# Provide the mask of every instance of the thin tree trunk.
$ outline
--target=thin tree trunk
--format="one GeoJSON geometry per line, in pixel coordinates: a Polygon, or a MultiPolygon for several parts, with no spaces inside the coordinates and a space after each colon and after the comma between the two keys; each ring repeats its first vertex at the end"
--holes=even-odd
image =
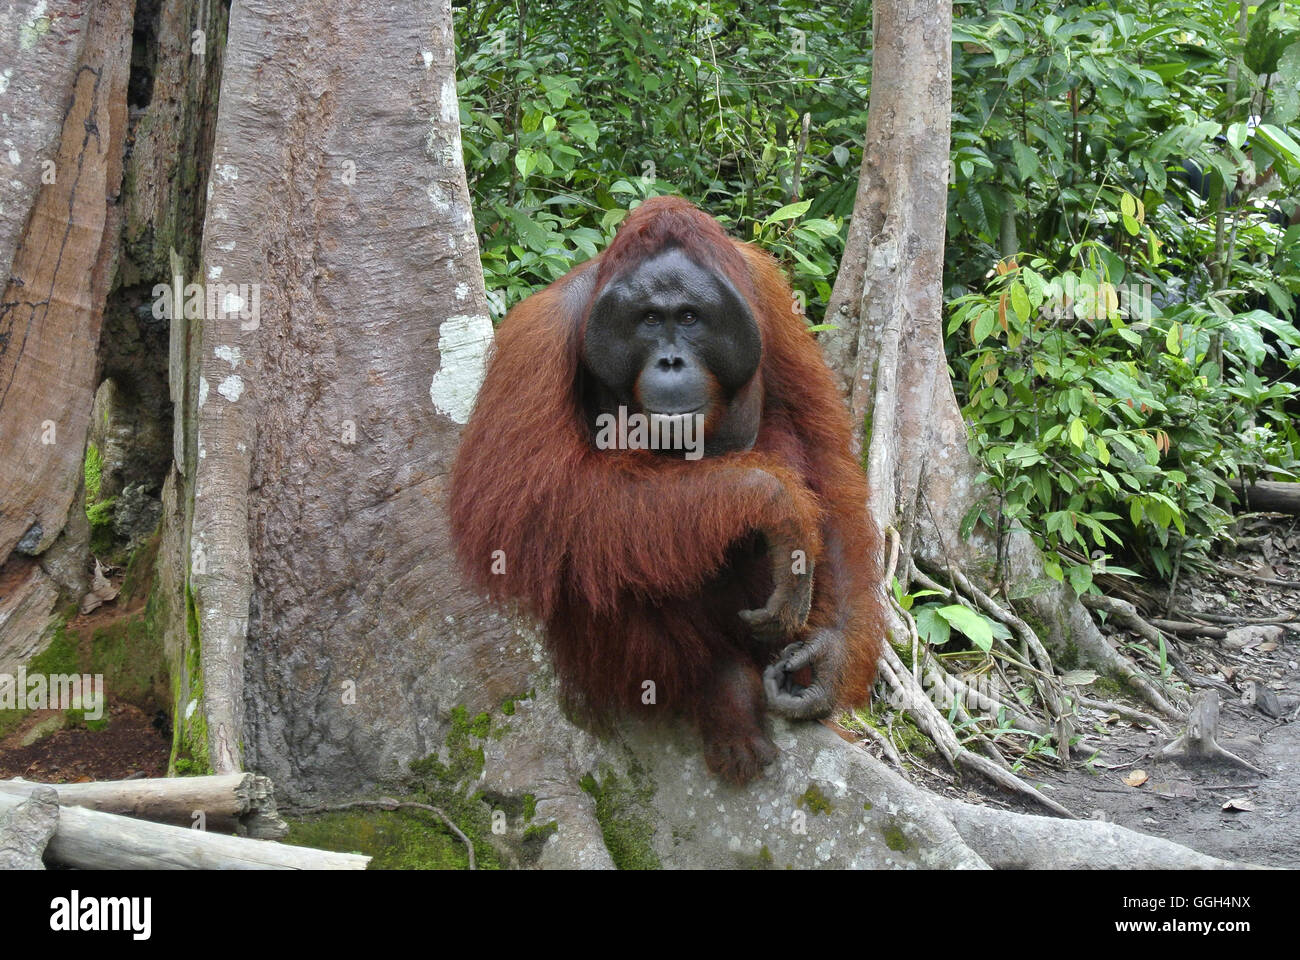
{"type": "MultiPolygon", "coordinates": [[[[902,553],[939,570],[960,569],[987,593],[1006,583],[1010,595],[1023,598],[1022,611],[1051,651],[1076,647],[1087,662],[1120,676],[1168,716],[1180,712],[1104,640],[1070,588],[1046,576],[1037,550],[1023,529],[1011,530],[1001,569],[996,532],[977,525],[968,539],[959,535],[963,519],[988,491],[975,483],[979,468],[967,448],[967,433],[947,371],[942,328],[944,303],[942,277],[947,195],[951,60],[949,4],[878,3],[873,9],[875,42],[867,143],[848,240],[826,317],[839,328],[822,338],[829,364],[841,374],[852,413],[864,427],[872,515],[881,528],[898,530],[902,553]]],[[[906,580],[906,563],[900,565],[900,580],[906,580]]]]}

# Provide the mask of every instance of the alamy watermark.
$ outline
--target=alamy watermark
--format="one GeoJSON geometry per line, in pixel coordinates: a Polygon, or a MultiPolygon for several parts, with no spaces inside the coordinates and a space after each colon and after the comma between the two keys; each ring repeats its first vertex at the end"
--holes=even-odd
{"type": "Polygon", "coordinates": [[[704,455],[704,414],[660,414],[628,413],[626,406],[619,406],[617,414],[605,413],[597,415],[595,445],[600,450],[621,449],[680,450],[685,452],[685,460],[698,460],[704,455]]]}
{"type": "Polygon", "coordinates": [[[193,283],[184,284],[182,276],[176,275],[171,284],[155,284],[152,290],[153,299],[152,315],[156,320],[178,318],[211,320],[238,319],[242,330],[249,331],[258,329],[260,322],[260,283],[227,284],[218,282],[206,284],[193,283]]]}
{"type": "Polygon", "coordinates": [[[1151,283],[1125,283],[1116,285],[1108,282],[1088,282],[1067,274],[1048,287],[1040,311],[1043,319],[1056,320],[1071,318],[1089,320],[1095,323],[1121,317],[1138,331],[1150,326],[1155,314],[1155,301],[1151,283]]]}
{"type": "Polygon", "coordinates": [[[25,667],[20,667],[16,675],[0,673],[0,710],[82,710],[87,721],[102,719],[105,702],[103,674],[28,674],[25,667]]]}

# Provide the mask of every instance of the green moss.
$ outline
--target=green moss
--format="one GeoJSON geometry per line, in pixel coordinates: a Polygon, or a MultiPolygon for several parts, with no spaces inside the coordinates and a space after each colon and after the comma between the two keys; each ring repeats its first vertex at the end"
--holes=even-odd
{"type": "Polygon", "coordinates": [[[211,772],[206,717],[202,704],[204,689],[201,662],[201,645],[198,614],[192,588],[187,584],[185,593],[187,641],[181,668],[173,678],[172,691],[173,713],[173,738],[170,768],[176,775],[205,775],[211,772]],[[192,713],[188,710],[191,703],[196,704],[192,713]]]}
{"type": "MultiPolygon", "coordinates": [[[[27,674],[103,676],[103,688],[117,701],[132,703],[148,713],[167,705],[171,686],[162,632],[157,622],[155,597],[151,597],[143,609],[94,630],[90,636],[68,628],[68,622],[76,612],[75,605],[60,613],[54,624],[48,645],[27,664],[27,674]]],[[[107,712],[95,719],[87,718],[85,709],[69,709],[64,712],[67,724],[101,731],[110,724],[107,712]]],[[[0,710],[0,736],[6,735],[21,722],[27,711],[0,710]]],[[[145,589],[152,584],[145,581],[151,568],[147,566],[137,574],[138,589],[145,589]]]]}
{"type": "Polygon", "coordinates": [[[92,528],[107,526],[111,526],[113,509],[117,498],[110,498],[107,500],[96,503],[86,509],[86,514],[92,528]]]}
{"type": "Polygon", "coordinates": [[[110,720],[106,712],[98,719],[87,718],[84,710],[68,709],[65,713],[65,725],[71,728],[83,728],[87,730],[96,732],[105,730],[109,726],[110,720]]]}
{"type": "Polygon", "coordinates": [[[29,711],[14,709],[0,709],[0,739],[2,739],[17,729],[29,711]]]}
{"type": "Polygon", "coordinates": [[[557,821],[549,821],[543,824],[526,826],[523,835],[525,842],[544,843],[547,837],[559,830],[557,821]]]}
{"type": "MultiPolygon", "coordinates": [[[[27,664],[26,671],[28,675],[78,674],[82,672],[80,648],[80,638],[67,630],[67,621],[72,613],[62,613],[50,628],[52,635],[48,645],[27,664]]],[[[0,710],[0,739],[19,727],[31,710],[0,710]]]]}
{"type": "Polygon", "coordinates": [[[601,827],[605,845],[618,869],[659,869],[661,864],[651,844],[654,829],[648,808],[655,789],[638,767],[633,766],[629,771],[630,782],[625,781],[605,767],[603,779],[599,780],[591,772],[583,776],[579,785],[594,799],[597,820],[601,827]]]}
{"type": "Polygon", "coordinates": [[[833,806],[820,788],[814,784],[810,784],[806,791],[795,801],[800,808],[806,808],[809,812],[819,815],[824,814],[828,815],[833,812],[833,806]]]}
{"type": "Polygon", "coordinates": [[[333,812],[289,820],[291,831],[284,842],[340,852],[359,853],[373,857],[368,869],[446,870],[468,868],[468,855],[463,842],[452,834],[434,813],[408,809],[389,811],[375,809],[333,812]]]}
{"type": "Polygon", "coordinates": [[[113,510],[116,501],[115,497],[86,507],[86,514],[90,527],[90,552],[102,557],[114,551],[113,510]]]}
{"type": "Polygon", "coordinates": [[[102,481],[102,458],[95,444],[91,441],[87,446],[85,457],[84,466],[85,501],[87,505],[87,513],[89,517],[90,506],[97,503],[102,481]]]}
{"type": "Polygon", "coordinates": [[[873,805],[870,801],[866,801],[863,805],[864,811],[870,811],[873,809],[873,805]]]}
{"type": "Polygon", "coordinates": [[[47,647],[30,661],[26,669],[29,674],[39,673],[46,674],[64,674],[81,672],[80,639],[76,634],[68,631],[66,617],[56,622],[52,639],[47,647]]]}
{"type": "Polygon", "coordinates": [[[523,799],[523,818],[526,824],[535,817],[537,804],[536,797],[532,794],[524,794],[523,799]]]}
{"type": "Polygon", "coordinates": [[[170,689],[167,664],[160,632],[153,628],[148,608],[137,615],[94,630],[90,645],[89,674],[104,674],[106,684],[116,697],[135,704],[148,711],[155,710],[168,702],[170,689]]]}
{"type": "Polygon", "coordinates": [[[1089,695],[1102,699],[1114,699],[1124,691],[1124,686],[1114,677],[1110,675],[1099,675],[1090,686],[1092,693],[1089,695]]]}
{"type": "Polygon", "coordinates": [[[900,750],[911,753],[920,754],[931,754],[937,752],[933,741],[923,732],[907,714],[900,712],[896,717],[892,728],[893,732],[893,741],[900,750]]]}
{"type": "Polygon", "coordinates": [[[200,640],[199,623],[195,598],[191,587],[187,583],[186,590],[186,624],[188,637],[192,648],[197,651],[200,640]]]}
{"type": "Polygon", "coordinates": [[[900,635],[890,628],[886,629],[886,640],[900,658],[906,663],[910,663],[912,658],[912,642],[910,634],[900,635]]]}
{"type": "Polygon", "coordinates": [[[446,762],[436,754],[411,762],[411,771],[420,776],[431,777],[448,786],[477,779],[483,769],[485,758],[483,747],[473,741],[486,738],[491,732],[490,716],[484,712],[469,719],[467,708],[461,705],[452,709],[450,716],[450,728],[446,741],[446,762]]]}
{"type": "MultiPolygon", "coordinates": [[[[161,544],[161,520],[159,526],[148,540],[132,553],[128,561],[121,589],[121,603],[128,603],[152,587],[159,549],[161,544]]],[[[151,604],[156,606],[155,601],[151,600],[151,604]]]]}
{"type": "Polygon", "coordinates": [[[882,706],[874,702],[867,710],[856,710],[844,716],[841,720],[842,725],[849,729],[868,727],[889,738],[901,751],[923,754],[927,754],[936,752],[933,742],[916,726],[914,721],[905,713],[901,711],[894,712],[892,724],[884,722],[876,712],[882,706]]]}
{"type": "Polygon", "coordinates": [[[468,727],[471,734],[481,739],[487,738],[491,732],[491,719],[489,714],[485,712],[479,714],[469,721],[468,727]]]}
{"type": "MultiPolygon", "coordinates": [[[[449,716],[450,723],[442,751],[411,762],[410,769],[417,782],[417,788],[428,797],[428,802],[439,807],[473,843],[480,867],[499,865],[501,853],[496,844],[527,859],[540,853],[539,833],[523,830],[524,844],[519,844],[517,832],[513,845],[508,836],[496,837],[491,832],[493,810],[505,810],[510,822],[519,823],[529,805],[528,799],[499,796],[488,797],[480,789],[467,794],[467,787],[477,783],[484,768],[485,758],[481,740],[504,734],[505,726],[493,728],[490,715],[484,712],[472,717],[462,704],[452,709],[449,716]]],[[[535,814],[535,798],[530,810],[535,814]]]]}
{"type": "Polygon", "coordinates": [[[910,850],[911,844],[896,821],[891,820],[882,830],[887,847],[892,851],[902,853],[910,850]]]}

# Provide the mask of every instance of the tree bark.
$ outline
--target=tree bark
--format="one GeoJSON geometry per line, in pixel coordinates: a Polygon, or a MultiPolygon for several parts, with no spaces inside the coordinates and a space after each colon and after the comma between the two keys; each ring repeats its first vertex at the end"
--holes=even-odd
{"type": "MultiPolygon", "coordinates": [[[[86,535],[84,520],[77,526],[86,435],[95,386],[97,352],[105,299],[114,271],[120,216],[118,202],[126,128],[126,88],[129,71],[133,0],[101,0],[67,11],[67,17],[49,15],[45,4],[19,3],[0,27],[0,130],[9,146],[0,183],[0,422],[0,487],[6,494],[0,516],[0,568],[13,558],[8,577],[18,578],[0,601],[0,672],[11,672],[40,642],[61,578],[60,549],[52,550],[68,522],[75,533],[86,535]]],[[[74,588],[85,584],[85,569],[73,574],[74,588]]]]}
{"type": "Polygon", "coordinates": [[[260,289],[259,315],[204,321],[198,368],[197,453],[190,574],[197,612],[212,766],[218,772],[238,770],[246,761],[293,792],[400,777],[406,761],[428,752],[437,715],[454,705],[433,696],[433,675],[443,671],[451,639],[474,634],[474,618],[451,566],[441,499],[459,422],[466,420],[491,333],[461,152],[450,7],[445,0],[417,16],[396,17],[379,3],[250,1],[232,9],[203,245],[203,280],[260,289]]]}

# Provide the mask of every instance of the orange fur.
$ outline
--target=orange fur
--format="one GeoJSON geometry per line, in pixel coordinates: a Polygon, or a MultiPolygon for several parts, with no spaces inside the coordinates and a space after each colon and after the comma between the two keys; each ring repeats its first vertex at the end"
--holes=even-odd
{"type": "Polygon", "coordinates": [[[880,606],[879,536],[867,518],[865,477],[848,449],[852,426],[816,343],[792,305],[791,291],[775,262],[759,249],[728,239],[718,222],[679,198],[655,198],[632,212],[609,249],[515,307],[501,324],[490,364],[453,471],[451,518],[458,551],[471,577],[495,598],[523,600],[544,622],[558,677],[571,702],[595,719],[641,708],[642,683],[654,680],[658,703],[705,726],[731,722],[710,699],[722,685],[739,698],[752,698],[754,678],[776,651],[758,648],[736,611],[763,605],[771,588],[771,570],[755,532],[785,523],[815,562],[813,606],[804,634],[820,626],[838,626],[846,634],[848,657],[834,690],[840,706],[859,705],[869,695],[883,627],[880,606]],[[762,338],[763,417],[755,447],[691,462],[642,450],[595,450],[576,392],[585,317],[595,295],[610,275],[671,243],[682,246],[702,265],[725,272],[750,305],[762,338]],[[779,481],[780,491],[755,480],[755,467],[779,481]],[[504,551],[505,573],[492,574],[494,551],[504,551]]]}

